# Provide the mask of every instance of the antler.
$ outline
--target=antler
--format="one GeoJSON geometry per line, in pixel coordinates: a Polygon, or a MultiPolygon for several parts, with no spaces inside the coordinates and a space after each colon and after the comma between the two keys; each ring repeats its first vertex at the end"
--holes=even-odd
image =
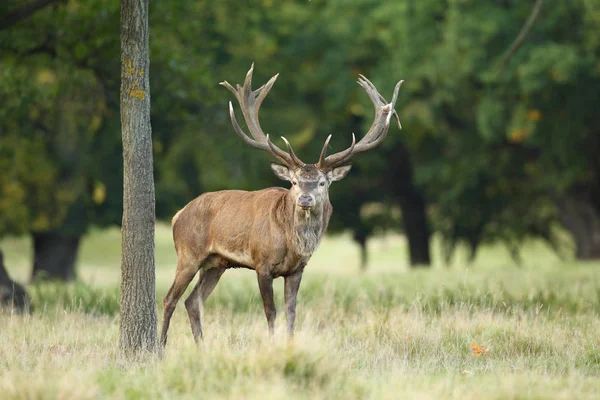
{"type": "Polygon", "coordinates": [[[220,82],[220,85],[224,86],[232,92],[236,97],[242,110],[243,115],[252,137],[250,137],[242,130],[237,121],[234,112],[232,102],[229,102],[229,107],[232,124],[237,134],[241,137],[244,142],[253,147],[269,152],[285,165],[291,168],[297,168],[306,165],[295,154],[289,142],[282,136],[288,151],[286,152],[282,150],[270,141],[269,136],[264,134],[260,125],[258,115],[261,104],[271,89],[279,74],[272,77],[267,83],[256,90],[252,91],[251,84],[254,65],[253,63],[246,76],[243,87],[237,84],[235,89],[226,81],[220,82]]]}
{"type": "Polygon", "coordinates": [[[391,102],[389,104],[379,93],[374,85],[364,76],[360,75],[358,82],[366,91],[374,106],[375,110],[375,118],[369,130],[361,140],[357,144],[353,132],[352,137],[352,142],[349,148],[343,151],[325,157],[331,136],[327,138],[321,152],[320,158],[316,166],[320,169],[326,171],[330,170],[340,165],[347,164],[355,154],[369,150],[379,145],[386,138],[389,128],[391,115],[394,116],[400,129],[402,129],[398,115],[394,108],[397,100],[399,89],[403,82],[403,79],[396,84],[391,102]]]}

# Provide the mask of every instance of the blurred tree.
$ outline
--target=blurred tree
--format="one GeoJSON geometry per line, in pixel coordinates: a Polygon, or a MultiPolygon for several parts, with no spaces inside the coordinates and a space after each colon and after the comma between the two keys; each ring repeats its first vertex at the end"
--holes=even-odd
{"type": "Polygon", "coordinates": [[[597,8],[587,1],[572,1],[543,8],[527,39],[505,64],[503,54],[530,13],[533,2],[488,2],[468,5],[460,2],[449,2],[443,23],[444,35],[431,53],[435,62],[421,79],[430,88],[427,94],[437,130],[444,134],[436,138],[431,160],[416,160],[424,174],[419,177],[426,182],[435,207],[437,226],[451,244],[464,239],[475,249],[484,241],[503,240],[515,255],[525,236],[540,236],[556,246],[554,228],[560,222],[573,233],[579,258],[598,257],[598,223],[578,223],[582,209],[587,221],[598,221],[600,206],[597,195],[599,171],[598,162],[600,119],[590,105],[598,101],[599,71],[597,67],[599,47],[595,39],[599,24],[597,8]],[[569,199],[576,199],[577,207],[568,207],[569,199]],[[574,225],[565,224],[569,219],[574,225]]]}
{"type": "MultiPolygon", "coordinates": [[[[303,159],[316,159],[326,135],[333,132],[332,150],[347,146],[353,131],[359,136],[368,129],[372,110],[361,88],[353,83],[359,73],[367,75],[387,97],[397,79],[406,78],[398,103],[404,131],[391,130],[381,149],[356,157],[353,176],[332,190],[332,231],[349,229],[364,249],[368,236],[382,228],[402,230],[408,237],[412,265],[429,262],[429,236],[435,231],[442,236],[448,260],[459,243],[467,243],[474,257],[479,244],[502,240],[516,257],[525,237],[539,236],[556,248],[563,248],[555,228],[564,226],[573,234],[579,258],[597,257],[599,250],[599,118],[593,106],[597,102],[600,11],[593,0],[545,3],[521,45],[505,57],[537,2],[408,0],[384,2],[374,0],[284,1],[184,1],[154,3],[150,9],[153,101],[152,113],[157,217],[165,219],[201,192],[228,188],[255,189],[278,183],[267,168],[268,156],[247,150],[233,132],[227,116],[227,94],[216,83],[245,73],[253,60],[257,65],[257,80],[283,73],[261,111],[265,130],[275,136],[285,134],[303,159]],[[401,209],[400,218],[372,217],[392,214],[401,209]]],[[[0,32],[1,115],[0,160],[0,235],[21,232],[52,233],[78,238],[90,224],[106,225],[120,223],[122,186],[118,108],[118,10],[113,1],[54,2],[0,32]],[[65,142],[77,150],[69,152],[60,150],[65,142]]],[[[22,3],[9,0],[7,10],[21,10],[22,3]]]]}
{"type": "MultiPolygon", "coordinates": [[[[0,97],[3,101],[1,130],[5,132],[0,140],[3,173],[0,179],[0,192],[4,194],[0,214],[7,222],[0,227],[0,234],[31,232],[33,237],[34,263],[32,277],[48,277],[68,280],[75,277],[75,263],[80,236],[84,233],[89,223],[91,207],[101,196],[92,197],[90,173],[96,161],[92,149],[98,135],[102,135],[103,124],[108,107],[103,70],[92,66],[111,64],[101,62],[111,50],[102,39],[102,35],[108,35],[111,24],[105,13],[96,12],[103,2],[96,1],[80,8],[74,3],[64,4],[58,2],[41,10],[7,30],[0,31],[0,42],[4,55],[0,67],[4,84],[0,88],[0,97]],[[97,27],[103,27],[97,37],[91,37],[97,27]],[[86,23],[94,15],[94,24],[86,23]]],[[[118,49],[118,42],[112,48],[118,49]]]]}
{"type": "MultiPolygon", "coordinates": [[[[84,2],[58,2],[34,14],[8,29],[0,31],[0,45],[4,56],[0,62],[0,72],[3,84],[0,88],[0,98],[4,106],[1,111],[0,164],[0,235],[30,232],[33,236],[34,266],[32,276],[68,279],[75,278],[75,263],[80,237],[91,224],[103,226],[120,223],[122,204],[122,161],[119,151],[121,139],[119,133],[119,45],[118,32],[119,10],[117,3],[98,0],[84,2]]],[[[188,55],[184,43],[190,32],[175,30],[170,26],[155,24],[157,37],[152,50],[159,55],[153,64],[160,89],[155,97],[158,118],[155,148],[159,152],[169,145],[169,139],[176,136],[172,127],[188,128],[185,120],[202,106],[210,103],[210,97],[206,92],[206,67],[202,67],[199,56],[188,55]]],[[[184,8],[177,4],[155,6],[151,15],[158,19],[180,20],[194,5],[190,0],[184,8]]],[[[174,178],[161,193],[160,199],[168,199],[175,188],[181,187],[174,178]]],[[[166,181],[178,175],[165,168],[158,168],[165,171],[166,181]]],[[[172,205],[160,214],[165,218],[174,209],[172,205]]],[[[19,10],[18,1],[13,3],[7,10],[19,10]]],[[[180,200],[189,192],[178,192],[180,200]]]]}

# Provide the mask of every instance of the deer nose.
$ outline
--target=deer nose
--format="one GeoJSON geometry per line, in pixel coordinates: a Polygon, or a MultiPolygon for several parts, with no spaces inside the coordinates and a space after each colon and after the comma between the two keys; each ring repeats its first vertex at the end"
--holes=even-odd
{"type": "Polygon", "coordinates": [[[314,198],[311,195],[307,194],[301,194],[298,198],[298,204],[299,206],[304,208],[313,207],[315,204],[314,198]]]}

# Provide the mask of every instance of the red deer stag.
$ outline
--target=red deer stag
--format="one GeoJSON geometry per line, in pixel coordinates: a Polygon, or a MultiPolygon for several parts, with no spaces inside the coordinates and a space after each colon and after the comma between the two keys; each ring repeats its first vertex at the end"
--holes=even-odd
{"type": "Polygon", "coordinates": [[[276,176],[291,183],[290,190],[276,187],[255,191],[225,190],[203,194],[190,202],[174,216],[172,222],[173,236],[178,260],[175,279],[164,300],[164,315],[161,338],[162,347],[166,345],[169,323],[178,301],[196,274],[199,273],[199,280],[185,303],[195,341],[203,338],[200,316],[200,308],[213,290],[226,269],[240,267],[255,270],[268,324],[269,334],[273,335],[276,310],[273,298],[272,280],[283,276],[288,335],[293,336],[297,293],[305,266],[318,245],[327,227],[333,209],[327,194],[330,184],[345,177],[351,167],[350,160],[355,154],[369,150],[380,144],[387,135],[392,114],[401,129],[400,122],[394,108],[402,81],[396,85],[391,103],[386,102],[371,82],[362,75],[357,82],[364,88],[375,107],[375,119],[370,129],[357,144],[353,133],[349,149],[327,156],[326,152],[331,136],[326,139],[317,164],[306,164],[297,157],[288,141],[283,137],[287,151],[281,149],[271,142],[260,126],[258,115],[261,104],[272,87],[278,75],[256,90],[251,89],[253,66],[246,75],[244,85],[233,87],[226,81],[220,83],[234,94],[238,101],[251,137],[244,132],[237,122],[231,101],[229,105],[230,116],[235,131],[246,144],[271,153],[281,164],[272,163],[271,167],[276,176]]]}

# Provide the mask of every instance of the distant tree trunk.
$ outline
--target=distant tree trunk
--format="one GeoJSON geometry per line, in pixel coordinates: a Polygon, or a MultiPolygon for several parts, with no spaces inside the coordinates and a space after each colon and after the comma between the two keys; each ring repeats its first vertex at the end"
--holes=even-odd
{"type": "Polygon", "coordinates": [[[30,300],[25,289],[10,278],[5,268],[2,251],[0,251],[0,308],[7,307],[21,311],[30,311],[30,300]]]}
{"type": "Polygon", "coordinates": [[[592,197],[582,189],[578,195],[569,195],[555,201],[559,210],[559,218],[564,226],[572,235],[576,245],[576,257],[580,260],[591,260],[600,259],[600,208],[593,201],[592,197]]]}
{"type": "Polygon", "coordinates": [[[72,235],[66,235],[56,232],[44,232],[40,233],[32,233],[34,258],[33,263],[32,280],[45,279],[67,281],[73,281],[76,277],[76,272],[75,268],[80,242],[80,236],[72,235]]]}
{"type": "Polygon", "coordinates": [[[149,65],[148,21],[148,0],[121,0],[121,61],[122,65],[120,97],[124,171],[122,237],[120,320],[120,349],[125,354],[133,354],[142,351],[156,352],[157,348],[157,324],[156,309],[154,228],[155,222],[155,196],[153,174],[153,161],[150,116],[149,65]]]}
{"type": "Polygon", "coordinates": [[[430,231],[426,211],[426,203],[423,196],[413,182],[413,165],[409,151],[403,143],[398,142],[387,157],[389,161],[388,165],[386,181],[391,184],[390,188],[395,198],[401,209],[405,232],[408,240],[410,257],[410,265],[414,267],[425,267],[431,264],[429,243],[430,239],[430,231]]]}
{"type": "Polygon", "coordinates": [[[368,236],[367,231],[359,229],[354,231],[353,239],[359,244],[360,250],[360,268],[363,272],[367,269],[368,263],[368,255],[367,242],[368,236]]]}
{"type": "Polygon", "coordinates": [[[430,237],[429,227],[426,215],[426,205],[424,200],[420,193],[410,184],[409,190],[405,191],[397,198],[401,209],[405,232],[408,240],[411,266],[427,266],[431,264],[429,243],[430,237]]]}

